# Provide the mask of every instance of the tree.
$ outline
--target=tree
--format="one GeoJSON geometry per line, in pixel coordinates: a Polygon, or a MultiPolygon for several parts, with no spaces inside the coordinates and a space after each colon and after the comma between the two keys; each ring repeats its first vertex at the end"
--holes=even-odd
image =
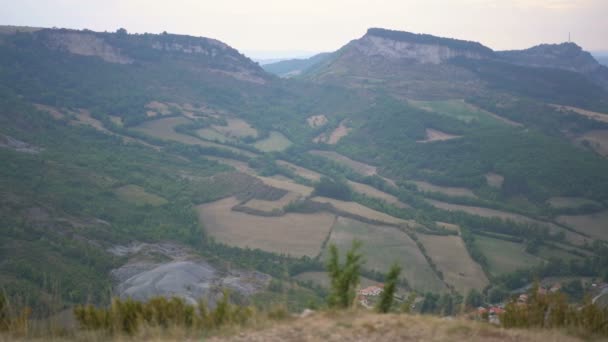
{"type": "Polygon", "coordinates": [[[456,310],[455,309],[455,303],[454,299],[449,293],[445,293],[440,299],[439,304],[439,306],[441,310],[441,314],[444,316],[450,316],[454,314],[456,310]]]}
{"type": "Polygon", "coordinates": [[[401,271],[401,267],[395,262],[391,267],[386,277],[385,283],[384,290],[381,295],[380,301],[378,303],[377,307],[377,311],[381,313],[387,313],[390,309],[393,302],[393,298],[395,293],[399,275],[401,271]]]}
{"type": "Polygon", "coordinates": [[[426,314],[432,314],[436,313],[438,305],[439,295],[428,292],[427,292],[424,297],[421,308],[421,313],[426,314]]]}
{"type": "Polygon", "coordinates": [[[352,198],[352,190],[345,180],[338,180],[327,177],[321,177],[320,181],[315,185],[315,195],[329,197],[347,201],[350,201],[352,198]]]}
{"type": "Polygon", "coordinates": [[[466,298],[465,301],[465,306],[469,308],[473,308],[478,307],[482,305],[484,301],[483,295],[477,290],[475,289],[471,289],[468,293],[466,298]]]}
{"type": "Polygon", "coordinates": [[[331,284],[330,293],[328,297],[328,304],[330,307],[345,308],[349,307],[353,302],[356,294],[356,290],[359,284],[359,275],[362,264],[364,263],[362,255],[359,251],[361,244],[359,240],[354,240],[350,249],[347,253],[345,262],[342,266],[340,263],[339,251],[335,244],[329,245],[329,258],[327,264],[327,270],[330,276],[331,284]]]}

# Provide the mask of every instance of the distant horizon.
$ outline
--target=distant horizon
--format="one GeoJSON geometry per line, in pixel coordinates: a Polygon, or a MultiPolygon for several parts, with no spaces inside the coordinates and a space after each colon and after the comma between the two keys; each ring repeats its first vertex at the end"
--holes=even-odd
{"type": "Polygon", "coordinates": [[[604,19],[608,10],[608,0],[387,0],[380,3],[369,0],[326,0],[292,1],[270,0],[231,0],[213,3],[196,0],[163,1],[129,0],[44,0],[22,0],[18,1],[0,0],[0,23],[19,26],[87,28],[96,31],[113,31],[122,27],[133,33],[159,33],[164,31],[218,39],[242,51],[334,51],[350,41],[363,35],[370,26],[475,41],[496,50],[522,49],[544,43],[559,43],[568,41],[568,36],[587,51],[608,51],[608,21],[604,19]]]}

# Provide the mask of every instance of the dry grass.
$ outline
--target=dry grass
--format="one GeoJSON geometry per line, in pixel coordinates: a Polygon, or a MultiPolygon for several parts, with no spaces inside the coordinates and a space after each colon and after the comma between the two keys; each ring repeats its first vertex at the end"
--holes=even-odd
{"type": "Polygon", "coordinates": [[[394,225],[405,224],[409,223],[408,221],[394,217],[384,213],[371,209],[360,204],[355,202],[351,202],[343,201],[325,197],[317,196],[310,199],[313,201],[319,203],[328,203],[338,210],[372,220],[394,225]]]}
{"type": "Polygon", "coordinates": [[[435,185],[424,181],[414,181],[414,183],[420,191],[427,192],[438,192],[450,196],[461,197],[478,198],[471,190],[467,188],[455,187],[448,187],[435,185]]]}
{"type": "Polygon", "coordinates": [[[348,181],[348,183],[354,191],[364,194],[367,196],[377,198],[394,205],[400,208],[410,208],[410,206],[398,200],[398,198],[392,195],[365,184],[352,181],[348,181]]]}
{"type": "Polygon", "coordinates": [[[459,293],[466,294],[472,288],[480,290],[484,288],[489,282],[482,268],[476,262],[472,260],[462,240],[459,236],[442,236],[418,234],[418,238],[423,244],[428,254],[441,272],[443,273],[444,279],[448,284],[453,285],[459,293]]]}
{"type": "Polygon", "coordinates": [[[458,138],[462,137],[461,136],[449,134],[438,130],[426,128],[426,139],[417,141],[419,143],[425,143],[437,141],[443,141],[450,140],[458,138]]]}
{"type": "Polygon", "coordinates": [[[329,242],[335,244],[342,253],[349,248],[354,239],[361,240],[363,244],[361,251],[366,261],[364,268],[387,272],[393,263],[397,262],[402,268],[403,275],[414,289],[422,292],[431,291],[442,291],[446,289],[441,281],[435,274],[414,241],[406,234],[393,227],[367,224],[353,219],[339,217],[333,227],[329,242]]]}
{"type": "Polygon", "coordinates": [[[608,240],[608,211],[603,211],[601,212],[587,215],[567,216],[558,216],[557,221],[568,226],[590,235],[592,237],[604,240],[608,240]]]}
{"type": "Polygon", "coordinates": [[[451,211],[462,211],[474,215],[485,217],[493,217],[505,220],[510,220],[519,223],[530,224],[534,224],[548,227],[552,233],[564,232],[566,239],[572,243],[580,246],[583,245],[591,240],[581,235],[562,228],[552,223],[540,221],[518,214],[497,210],[488,208],[460,205],[427,199],[426,201],[430,204],[441,209],[451,211]]]}
{"type": "Polygon", "coordinates": [[[310,127],[313,128],[324,126],[328,121],[327,117],[324,115],[315,115],[307,118],[307,122],[310,127]]]}
{"type": "Polygon", "coordinates": [[[222,200],[197,206],[199,217],[208,234],[220,242],[239,247],[257,248],[271,252],[287,254],[298,257],[306,255],[313,257],[319,254],[322,243],[328,234],[334,221],[334,215],[327,213],[302,214],[296,213],[289,213],[279,217],[267,217],[257,216],[231,210],[238,202],[237,198],[231,197],[222,200]]]}
{"type": "Polygon", "coordinates": [[[350,168],[354,171],[365,176],[371,176],[377,174],[377,168],[368,164],[356,161],[349,158],[333,151],[310,150],[309,153],[327,158],[350,168]]]}
{"type": "Polygon", "coordinates": [[[490,173],[485,174],[485,177],[488,185],[495,188],[502,188],[502,186],[504,182],[504,176],[494,173],[490,172],[490,173]]]}
{"type": "Polygon", "coordinates": [[[455,341],[488,342],[521,341],[564,342],[583,341],[578,338],[566,335],[562,330],[528,330],[504,329],[484,323],[461,319],[446,320],[439,317],[418,315],[378,314],[364,310],[332,311],[315,313],[307,317],[280,322],[261,328],[251,328],[229,335],[212,337],[208,341],[250,341],[254,342],[295,341],[385,341],[455,341]]]}

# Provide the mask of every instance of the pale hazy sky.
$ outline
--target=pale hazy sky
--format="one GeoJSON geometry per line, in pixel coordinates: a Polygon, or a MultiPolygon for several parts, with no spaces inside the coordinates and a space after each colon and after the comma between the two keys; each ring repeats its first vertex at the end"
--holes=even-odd
{"type": "Polygon", "coordinates": [[[98,31],[113,31],[122,26],[130,32],[168,32],[216,38],[240,50],[254,54],[264,51],[273,51],[277,54],[287,51],[331,51],[364,34],[368,27],[380,27],[478,41],[494,49],[519,49],[542,43],[556,43],[567,41],[569,31],[573,40],[587,50],[608,50],[608,0],[297,0],[174,0],[170,1],[152,0],[0,0],[0,25],[23,25],[49,27],[86,28],[98,31]]]}

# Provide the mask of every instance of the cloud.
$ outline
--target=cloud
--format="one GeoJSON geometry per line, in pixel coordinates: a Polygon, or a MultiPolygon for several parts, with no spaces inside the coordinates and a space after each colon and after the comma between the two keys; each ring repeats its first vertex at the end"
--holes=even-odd
{"type": "Polygon", "coordinates": [[[563,10],[586,7],[591,5],[596,1],[592,0],[463,0],[470,5],[478,5],[490,7],[501,8],[535,9],[558,10],[563,10]]]}

